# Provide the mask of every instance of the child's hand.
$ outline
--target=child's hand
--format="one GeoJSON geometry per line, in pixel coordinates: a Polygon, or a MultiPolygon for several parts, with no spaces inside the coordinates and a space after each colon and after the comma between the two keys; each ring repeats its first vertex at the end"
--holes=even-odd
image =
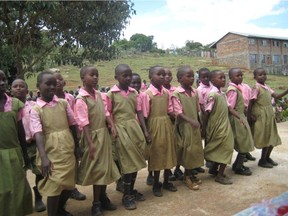
{"type": "Polygon", "coordinates": [[[111,129],[111,133],[113,138],[115,139],[118,135],[117,128],[116,130],[115,126],[112,126],[111,129]]]}
{"type": "Polygon", "coordinates": [[[189,122],[192,127],[195,128],[200,128],[200,123],[196,120],[191,119],[189,122]]]}
{"type": "Polygon", "coordinates": [[[42,174],[44,178],[49,177],[49,175],[52,175],[53,164],[51,162],[47,157],[43,157],[42,159],[41,157],[41,163],[42,163],[41,167],[42,171],[42,174]]]}
{"type": "Polygon", "coordinates": [[[241,116],[239,120],[241,125],[245,126],[245,124],[242,118],[241,119],[241,116]]]}
{"type": "Polygon", "coordinates": [[[152,141],[152,140],[151,136],[149,132],[145,132],[144,134],[145,136],[146,142],[150,144],[152,141]]]}
{"type": "Polygon", "coordinates": [[[78,147],[80,146],[76,147],[75,146],[74,153],[77,163],[79,161],[82,155],[81,149],[78,147]]]}
{"type": "Polygon", "coordinates": [[[95,150],[96,152],[95,146],[91,144],[90,146],[89,144],[89,156],[91,160],[94,160],[95,150]]]}

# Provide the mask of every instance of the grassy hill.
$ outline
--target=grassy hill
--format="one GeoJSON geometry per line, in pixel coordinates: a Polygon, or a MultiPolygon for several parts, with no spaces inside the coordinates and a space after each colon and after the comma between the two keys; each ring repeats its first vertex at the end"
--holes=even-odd
{"type": "MultiPolygon", "coordinates": [[[[183,56],[168,55],[148,54],[144,54],[140,55],[134,55],[128,56],[110,61],[100,61],[95,63],[94,66],[98,69],[100,77],[99,78],[99,86],[105,86],[103,87],[111,86],[117,82],[114,79],[114,70],[117,65],[123,63],[127,64],[131,67],[132,71],[141,74],[142,80],[145,79],[149,82],[148,73],[149,68],[155,65],[159,65],[170,68],[173,74],[173,85],[178,85],[176,77],[176,72],[178,67],[182,65],[190,65],[193,69],[195,71],[202,67],[206,67],[211,70],[218,69],[228,72],[229,68],[228,67],[213,65],[211,59],[207,58],[199,58],[183,56]]],[[[66,81],[66,90],[75,90],[79,85],[82,86],[79,74],[80,68],[69,65],[70,66],[66,66],[56,67],[59,68],[63,76],[66,81]]],[[[269,75],[268,77],[267,84],[277,91],[281,92],[281,89],[286,89],[288,81],[288,76],[281,76],[269,75]]],[[[244,74],[244,82],[249,84],[251,86],[255,83],[252,73],[246,70],[243,70],[244,74]]],[[[36,76],[26,80],[28,84],[30,90],[36,91],[36,76]]]]}

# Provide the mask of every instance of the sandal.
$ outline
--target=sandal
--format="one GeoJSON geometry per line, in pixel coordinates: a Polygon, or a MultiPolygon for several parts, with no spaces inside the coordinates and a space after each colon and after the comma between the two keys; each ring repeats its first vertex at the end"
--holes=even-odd
{"type": "Polygon", "coordinates": [[[177,190],[177,189],[172,183],[168,182],[169,183],[164,183],[163,186],[163,188],[167,190],[172,192],[176,192],[177,190]]]}
{"type": "Polygon", "coordinates": [[[228,177],[224,175],[225,176],[216,176],[215,181],[219,183],[224,185],[228,185],[233,183],[231,179],[228,177]]]}
{"type": "Polygon", "coordinates": [[[199,185],[195,183],[192,182],[190,177],[189,176],[185,176],[185,183],[189,189],[194,190],[199,190],[199,185]]]}

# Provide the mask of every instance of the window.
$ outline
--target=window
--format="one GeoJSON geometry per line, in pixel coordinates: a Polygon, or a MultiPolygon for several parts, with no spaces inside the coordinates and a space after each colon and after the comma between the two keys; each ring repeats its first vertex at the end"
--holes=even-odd
{"type": "Polygon", "coordinates": [[[257,63],[257,55],[255,54],[250,54],[249,59],[250,59],[250,63],[257,63]]]}
{"type": "Polygon", "coordinates": [[[280,56],[278,55],[273,55],[273,64],[279,64],[280,62],[280,56]]]}
{"type": "Polygon", "coordinates": [[[284,41],[286,42],[283,42],[284,47],[288,48],[288,41],[284,41]]]}
{"type": "Polygon", "coordinates": [[[283,62],[284,64],[288,64],[288,55],[283,55],[283,62]]]}
{"type": "Polygon", "coordinates": [[[280,42],[278,41],[273,41],[273,46],[278,47],[280,46],[280,42]]]}
{"type": "Polygon", "coordinates": [[[249,44],[253,45],[257,42],[256,41],[254,38],[249,38],[249,44]]]}
{"type": "Polygon", "coordinates": [[[267,46],[268,44],[267,40],[262,40],[262,46],[267,46]]]}
{"type": "Polygon", "coordinates": [[[260,62],[261,64],[265,64],[266,62],[266,55],[261,54],[260,57],[260,62]]]}

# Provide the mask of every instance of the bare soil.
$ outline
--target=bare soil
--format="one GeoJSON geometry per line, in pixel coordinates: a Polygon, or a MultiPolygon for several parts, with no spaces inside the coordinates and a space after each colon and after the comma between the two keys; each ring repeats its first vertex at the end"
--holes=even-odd
{"type": "MultiPolygon", "coordinates": [[[[147,170],[144,169],[139,172],[136,184],[137,190],[145,195],[147,201],[137,202],[137,209],[132,211],[125,210],[121,204],[122,194],[115,190],[115,183],[109,185],[107,191],[110,198],[119,208],[115,211],[111,212],[105,211],[104,215],[111,216],[147,215],[151,216],[156,215],[179,215],[183,216],[188,215],[195,215],[199,216],[206,215],[216,215],[227,216],[232,215],[266,199],[270,199],[283,193],[288,191],[288,159],[287,155],[288,151],[288,122],[278,124],[279,133],[282,140],[282,145],[275,148],[272,153],[272,158],[280,164],[276,167],[270,169],[258,167],[257,165],[261,152],[259,149],[251,153],[257,158],[257,161],[248,161],[245,166],[249,166],[253,172],[252,176],[247,176],[235,175],[229,165],[226,172],[233,180],[233,185],[222,185],[215,182],[213,177],[207,173],[197,175],[203,182],[199,191],[192,191],[187,188],[183,182],[178,181],[174,182],[177,187],[178,191],[174,192],[164,191],[164,196],[160,198],[153,196],[151,187],[146,185],[147,170]]],[[[71,199],[67,201],[67,210],[76,216],[86,216],[90,215],[92,199],[92,186],[87,187],[77,186],[78,189],[88,197],[85,201],[78,201],[71,199]]],[[[28,171],[28,178],[31,186],[34,186],[34,176],[28,171]]],[[[48,213],[46,212],[31,214],[34,215],[45,215],[48,213]]],[[[236,153],[233,154],[235,159],[236,153]]]]}

